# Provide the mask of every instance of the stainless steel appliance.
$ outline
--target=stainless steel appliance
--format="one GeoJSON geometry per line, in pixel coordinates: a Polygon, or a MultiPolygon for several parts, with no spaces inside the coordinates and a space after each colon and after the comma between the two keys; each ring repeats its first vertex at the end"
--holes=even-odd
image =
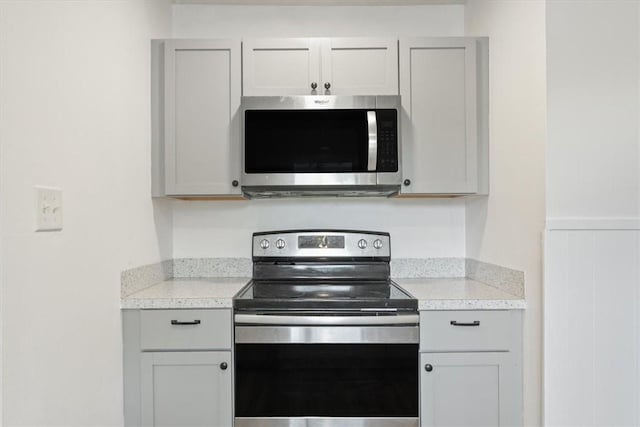
{"type": "Polygon", "coordinates": [[[305,230],[253,234],[253,280],[234,299],[235,345],[235,427],[418,427],[418,324],[417,301],[390,280],[390,236],[386,233],[359,231],[305,230]]]}
{"type": "Polygon", "coordinates": [[[320,195],[349,196],[393,195],[399,192],[401,181],[401,167],[399,127],[400,96],[291,96],[287,97],[243,97],[241,104],[243,123],[242,192],[249,197],[306,196],[320,195]]]}

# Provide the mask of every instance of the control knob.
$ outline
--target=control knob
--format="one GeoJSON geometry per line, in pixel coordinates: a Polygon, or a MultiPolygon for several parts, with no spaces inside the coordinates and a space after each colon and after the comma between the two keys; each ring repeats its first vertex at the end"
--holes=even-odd
{"type": "Polygon", "coordinates": [[[282,239],[277,239],[275,243],[277,248],[280,249],[281,249],[285,248],[286,244],[284,240],[282,239]]]}
{"type": "Polygon", "coordinates": [[[358,247],[361,249],[366,249],[367,245],[367,241],[364,239],[360,239],[358,242],[358,247]]]}
{"type": "Polygon", "coordinates": [[[383,247],[383,243],[382,243],[381,239],[376,239],[373,243],[373,247],[376,249],[381,249],[383,247]]]}

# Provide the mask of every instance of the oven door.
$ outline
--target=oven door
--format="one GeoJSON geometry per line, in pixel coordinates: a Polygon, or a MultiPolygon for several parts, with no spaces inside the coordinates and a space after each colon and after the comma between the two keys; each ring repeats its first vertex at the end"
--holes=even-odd
{"type": "Polygon", "coordinates": [[[336,426],[349,427],[418,427],[419,397],[418,326],[414,325],[391,324],[357,325],[351,324],[320,326],[300,322],[296,325],[235,325],[235,427],[331,427],[336,426]]]}

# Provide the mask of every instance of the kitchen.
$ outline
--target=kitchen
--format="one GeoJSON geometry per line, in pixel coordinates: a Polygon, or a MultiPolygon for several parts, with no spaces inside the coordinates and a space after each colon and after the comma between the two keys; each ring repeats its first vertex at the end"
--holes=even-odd
{"type": "MultiPolygon", "coordinates": [[[[573,379],[543,390],[542,349],[542,240],[546,218],[605,217],[627,219],[629,251],[614,250],[628,255],[632,269],[637,247],[637,113],[637,100],[632,89],[637,87],[637,52],[620,41],[638,44],[636,3],[594,6],[556,2],[428,2],[398,6],[267,6],[128,1],[102,2],[6,2],[0,4],[2,67],[1,79],[2,217],[3,420],[5,425],[123,425],[122,335],[120,313],[120,272],[170,259],[207,258],[236,258],[245,263],[251,252],[251,234],[256,231],[316,227],[378,230],[391,233],[394,258],[445,259],[474,259],[524,272],[526,301],[523,335],[523,424],[572,424],[559,418],[553,392],[571,395],[573,379]],[[489,36],[491,47],[491,188],[488,197],[411,199],[285,199],[238,201],[191,201],[150,198],[150,39],[176,38],[450,36],[489,36]],[[33,186],[61,187],[64,200],[64,224],[62,233],[33,233],[33,186]],[[566,106],[562,90],[571,85],[566,73],[579,71],[584,80],[574,84],[604,88],[595,94],[618,108],[590,111],[584,98],[576,97],[566,106]],[[590,47],[607,48],[607,62],[572,48],[595,22],[607,29],[583,42],[590,47]],[[609,129],[616,129],[606,164],[583,170],[597,160],[597,136],[609,129]],[[575,149],[575,136],[566,133],[580,125],[586,154],[582,161],[568,162],[566,150],[575,149]],[[593,195],[579,191],[573,175],[599,185],[593,195]],[[575,16],[575,34],[565,28],[567,16],[575,16]],[[608,114],[607,120],[595,120],[594,113],[608,114]],[[575,195],[575,206],[561,205],[575,195]],[[572,118],[573,128],[562,125],[572,118]],[[567,118],[566,111],[581,112],[567,118]]],[[[637,405],[614,411],[628,417],[608,424],[633,425],[637,405]]],[[[638,386],[618,374],[607,389],[631,390],[638,386]]],[[[553,361],[562,366],[563,354],[556,352],[545,358],[545,368],[553,361]]],[[[563,233],[568,224],[558,220],[548,233],[563,233]]],[[[575,413],[590,397],[570,402],[575,413]]],[[[614,403],[602,409],[604,426],[614,403]]],[[[561,316],[562,310],[551,311],[545,303],[546,316],[561,316]]]]}

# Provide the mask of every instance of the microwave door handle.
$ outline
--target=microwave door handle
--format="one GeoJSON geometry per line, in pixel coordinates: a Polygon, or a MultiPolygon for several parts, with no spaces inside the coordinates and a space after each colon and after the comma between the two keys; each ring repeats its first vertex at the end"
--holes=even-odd
{"type": "Polygon", "coordinates": [[[377,161],[377,130],[376,111],[367,111],[368,138],[368,160],[367,171],[376,171],[377,161]]]}

